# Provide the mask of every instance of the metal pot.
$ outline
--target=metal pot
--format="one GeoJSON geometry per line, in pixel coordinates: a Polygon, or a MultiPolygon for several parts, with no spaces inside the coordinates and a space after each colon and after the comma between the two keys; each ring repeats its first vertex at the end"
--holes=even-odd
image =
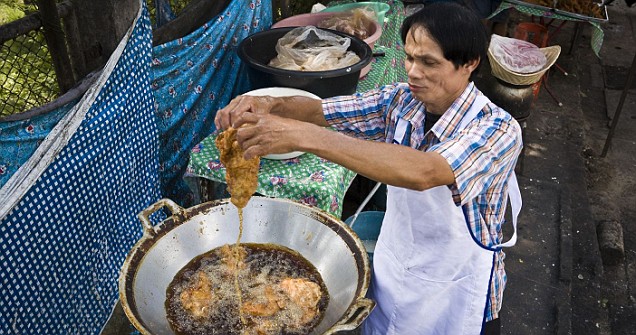
{"type": "MultiPolygon", "coordinates": [[[[144,335],[174,334],[168,323],[165,307],[166,290],[177,272],[197,256],[222,245],[235,243],[239,232],[239,221],[237,208],[229,203],[228,199],[209,202],[187,209],[182,208],[168,199],[162,199],[141,212],[138,216],[142,222],[144,233],[142,237],[132,249],[122,267],[119,283],[121,305],[132,324],[144,335]],[[150,215],[165,206],[172,212],[172,216],[153,227],[149,219],[150,215]]],[[[298,252],[314,265],[320,273],[330,294],[330,300],[324,318],[311,334],[331,334],[356,329],[369,314],[376,303],[365,297],[370,281],[370,271],[369,260],[361,241],[345,223],[317,209],[287,200],[261,197],[253,197],[244,210],[244,228],[241,242],[264,243],[273,243],[285,246],[298,252]]]]}
{"type": "Polygon", "coordinates": [[[474,78],[475,83],[480,90],[495,104],[505,110],[518,121],[523,121],[527,119],[531,113],[532,107],[535,99],[534,95],[534,91],[537,84],[523,85],[514,85],[503,81],[493,76],[490,71],[489,63],[485,61],[485,66],[481,70],[474,78]]]}

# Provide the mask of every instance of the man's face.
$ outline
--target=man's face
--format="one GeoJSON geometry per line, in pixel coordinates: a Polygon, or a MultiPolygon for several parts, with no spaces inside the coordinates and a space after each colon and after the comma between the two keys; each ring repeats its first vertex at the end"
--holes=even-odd
{"type": "Polygon", "coordinates": [[[468,83],[471,72],[476,68],[478,61],[473,61],[458,68],[450,61],[444,58],[441,47],[430,37],[427,30],[423,28],[412,28],[407,35],[405,46],[406,57],[405,64],[408,77],[408,83],[412,93],[416,99],[425,103],[429,112],[442,115],[461,94],[468,83]]]}

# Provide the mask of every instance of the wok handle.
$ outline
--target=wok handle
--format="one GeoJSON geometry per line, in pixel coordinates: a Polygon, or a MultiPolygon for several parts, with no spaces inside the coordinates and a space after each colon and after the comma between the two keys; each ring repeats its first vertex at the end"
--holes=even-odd
{"type": "Polygon", "coordinates": [[[364,320],[371,312],[375,306],[375,302],[373,300],[366,298],[359,298],[354,304],[347,312],[343,319],[336,324],[324,333],[323,335],[328,335],[337,333],[343,331],[350,331],[356,329],[364,320]]]}
{"type": "Polygon", "coordinates": [[[181,214],[184,209],[171,200],[166,198],[164,198],[159,200],[145,209],[140,212],[137,216],[141,222],[144,230],[144,233],[152,235],[154,234],[154,227],[151,222],[149,218],[153,213],[164,207],[166,207],[171,211],[172,215],[181,214]]]}

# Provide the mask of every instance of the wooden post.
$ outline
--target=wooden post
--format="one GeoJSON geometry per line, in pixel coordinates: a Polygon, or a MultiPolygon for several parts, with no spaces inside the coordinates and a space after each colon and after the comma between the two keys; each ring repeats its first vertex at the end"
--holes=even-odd
{"type": "Polygon", "coordinates": [[[58,10],[60,13],[66,35],[66,39],[71,63],[74,75],[77,80],[85,77],[89,72],[86,67],[86,60],[82,51],[81,44],[80,33],[81,31],[76,19],[75,11],[72,5],[69,1],[67,1],[58,5],[58,10]],[[61,14],[66,11],[66,16],[61,14]]]}
{"type": "Polygon", "coordinates": [[[60,17],[57,11],[55,0],[38,0],[38,3],[44,34],[52,59],[57,78],[57,81],[62,94],[74,86],[75,80],[70,62],[63,32],[60,21],[60,17]]]}
{"type": "Polygon", "coordinates": [[[96,0],[92,1],[80,0],[69,0],[72,4],[75,23],[79,29],[79,33],[76,37],[74,48],[78,48],[82,55],[76,58],[84,60],[85,67],[83,72],[90,72],[102,68],[129,28],[137,13],[139,4],[137,0],[96,0]]]}

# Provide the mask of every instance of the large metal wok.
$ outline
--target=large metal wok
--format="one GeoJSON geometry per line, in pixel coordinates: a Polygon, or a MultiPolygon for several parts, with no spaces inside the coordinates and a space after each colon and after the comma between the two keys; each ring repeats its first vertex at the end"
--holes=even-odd
{"type": "MultiPolygon", "coordinates": [[[[119,283],[121,304],[128,318],[141,333],[157,335],[174,334],[168,323],[165,308],[166,290],[176,273],[197,256],[222,245],[235,243],[239,232],[239,221],[237,208],[226,200],[208,202],[185,210],[168,199],[162,199],[138,214],[144,229],[144,235],[131,250],[122,268],[119,283]],[[153,227],[149,219],[150,215],[165,206],[172,212],[172,216],[153,227]]],[[[365,297],[370,280],[370,270],[368,257],[359,239],[346,224],[317,209],[287,200],[261,197],[253,197],[244,210],[244,228],[241,242],[274,243],[296,250],[315,266],[320,273],[329,291],[330,299],[324,318],[311,334],[331,334],[354,329],[367,317],[375,304],[365,297]]]]}

